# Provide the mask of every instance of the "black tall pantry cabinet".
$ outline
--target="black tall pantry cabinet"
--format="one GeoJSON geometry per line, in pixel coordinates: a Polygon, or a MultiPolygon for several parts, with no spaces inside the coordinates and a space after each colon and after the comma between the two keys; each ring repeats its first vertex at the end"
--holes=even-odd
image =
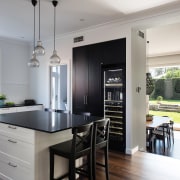
{"type": "MultiPolygon", "coordinates": [[[[95,44],[78,47],[73,48],[73,113],[78,114],[82,112],[89,112],[93,115],[102,117],[105,116],[104,109],[104,70],[111,67],[116,68],[126,67],[126,39],[124,38],[122,39],[114,40],[95,44]]],[[[110,149],[115,149],[121,151],[125,151],[125,106],[124,104],[123,113],[123,119],[124,123],[123,128],[123,138],[121,138],[121,143],[118,139],[118,142],[114,141],[114,137],[112,140],[115,142],[110,143],[110,149]],[[111,143],[113,145],[111,148],[111,143]],[[117,143],[117,148],[115,147],[117,143]]],[[[124,100],[125,98],[125,83],[123,87],[124,100]]],[[[125,68],[124,71],[124,77],[123,81],[125,82],[125,72],[125,68]]],[[[111,141],[111,136],[109,140],[111,141]]]]}

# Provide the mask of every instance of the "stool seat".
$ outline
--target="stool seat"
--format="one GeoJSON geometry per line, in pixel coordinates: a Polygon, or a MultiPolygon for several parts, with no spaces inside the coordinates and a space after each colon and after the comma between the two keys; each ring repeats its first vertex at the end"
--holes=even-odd
{"type": "MultiPolygon", "coordinates": [[[[64,142],[54,145],[50,147],[50,151],[53,151],[54,153],[54,154],[62,156],[66,158],[70,158],[72,151],[72,145],[73,141],[71,140],[64,142]]],[[[87,153],[90,153],[91,149],[90,147],[89,147],[85,144],[81,144],[76,148],[76,152],[75,157],[76,159],[87,153]]]]}

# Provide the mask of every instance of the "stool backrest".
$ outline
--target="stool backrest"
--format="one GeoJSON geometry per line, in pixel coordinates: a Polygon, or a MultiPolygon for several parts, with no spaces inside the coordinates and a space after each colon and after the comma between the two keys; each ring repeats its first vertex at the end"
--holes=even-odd
{"type": "Polygon", "coordinates": [[[93,145],[95,146],[99,146],[99,148],[103,147],[108,145],[109,139],[109,131],[110,121],[107,117],[107,119],[105,119],[97,121],[94,122],[94,136],[93,143],[94,141],[93,145]]]}
{"type": "Polygon", "coordinates": [[[73,137],[71,154],[77,158],[79,155],[79,157],[82,156],[82,155],[87,153],[87,151],[91,152],[92,150],[93,133],[93,123],[91,123],[77,127],[72,128],[72,131],[73,137]]]}

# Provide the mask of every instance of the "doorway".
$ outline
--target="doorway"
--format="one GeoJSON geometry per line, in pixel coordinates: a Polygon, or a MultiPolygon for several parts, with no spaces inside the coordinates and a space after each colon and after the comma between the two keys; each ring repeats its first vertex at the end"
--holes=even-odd
{"type": "Polygon", "coordinates": [[[52,109],[56,109],[67,110],[67,65],[59,65],[61,66],[50,67],[50,101],[50,106],[52,109]]]}
{"type": "MultiPolygon", "coordinates": [[[[173,69],[175,70],[179,65],[180,67],[180,49],[178,44],[179,42],[178,32],[180,27],[180,24],[172,24],[170,25],[162,26],[150,29],[147,30],[147,40],[149,41],[147,49],[147,71],[151,72],[152,76],[156,81],[155,77],[162,80],[157,83],[157,85],[164,84],[163,87],[162,94],[156,95],[156,98],[152,99],[152,97],[148,98],[148,103],[146,104],[150,104],[149,109],[150,107],[150,111],[148,111],[150,114],[163,116],[167,116],[171,117],[172,116],[166,114],[170,113],[170,108],[174,108],[178,105],[180,105],[180,101],[179,98],[175,98],[175,94],[174,90],[175,86],[175,81],[170,80],[171,78],[168,79],[167,76],[168,76],[166,71],[170,68],[172,72],[173,67],[177,67],[173,69]],[[160,114],[160,110],[158,111],[154,114],[153,113],[151,108],[158,108],[156,107],[161,108],[162,114],[160,114]],[[157,98],[158,96],[161,97],[161,102],[157,104],[158,99],[157,98]],[[169,103],[174,100],[176,104],[176,105],[172,104],[168,105],[167,103],[169,103]],[[152,104],[153,100],[157,105],[152,104]],[[157,72],[160,73],[158,76],[157,72]],[[163,103],[165,104],[163,107],[163,103]],[[171,88],[169,87],[174,86],[171,88]],[[172,98],[169,97],[172,96],[172,98]],[[159,72],[158,70],[159,67],[159,72]],[[154,69],[155,71],[152,70],[154,69]]],[[[178,154],[180,146],[180,141],[179,137],[180,133],[177,131],[174,131],[174,136],[175,140],[174,145],[169,147],[169,151],[167,151],[165,155],[170,156],[174,158],[180,158],[180,154],[178,154]]],[[[158,92],[156,88],[156,94],[160,93],[160,89],[159,87],[158,92]]],[[[176,130],[176,122],[175,120],[174,129],[176,130]]],[[[180,119],[180,115],[178,112],[178,119],[180,119]]],[[[160,152],[159,152],[159,154],[164,154],[160,152]]],[[[174,119],[173,116],[172,119],[174,119]]]]}

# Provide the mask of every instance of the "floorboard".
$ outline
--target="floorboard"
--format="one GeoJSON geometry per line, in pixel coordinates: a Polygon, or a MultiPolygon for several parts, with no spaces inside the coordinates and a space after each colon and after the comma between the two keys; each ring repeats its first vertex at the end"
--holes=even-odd
{"type": "MultiPolygon", "coordinates": [[[[116,152],[110,151],[109,154],[109,170],[110,180],[180,180],[180,130],[179,132],[175,132],[175,141],[174,146],[173,146],[169,149],[168,153],[164,154],[159,151],[159,154],[155,154],[151,153],[137,151],[133,156],[123,154],[116,152]]],[[[97,166],[96,179],[97,180],[105,180],[105,173],[104,168],[100,167],[97,166]]],[[[97,161],[102,162],[104,161],[103,153],[100,150],[97,154],[97,161]]],[[[80,178],[84,180],[86,178],[80,178]]]]}
{"type": "MultiPolygon", "coordinates": [[[[160,155],[158,155],[150,153],[138,152],[133,155],[133,156],[121,154],[119,154],[116,152],[109,152],[109,168],[110,180],[161,180],[159,179],[168,180],[180,180],[180,175],[179,170],[180,164],[180,160],[160,155]]],[[[106,179],[104,170],[101,166],[97,168],[97,172],[96,174],[97,180],[102,180],[106,179]]],[[[98,161],[103,161],[103,157],[101,152],[98,152],[98,161]]]]}

